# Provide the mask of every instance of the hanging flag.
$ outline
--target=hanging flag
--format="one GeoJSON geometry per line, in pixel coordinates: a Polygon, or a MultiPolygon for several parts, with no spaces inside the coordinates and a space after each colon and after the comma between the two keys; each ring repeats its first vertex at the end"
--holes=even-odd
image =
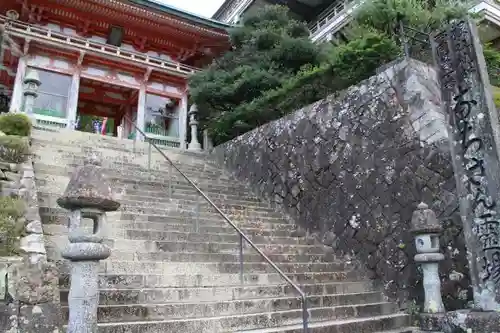
{"type": "Polygon", "coordinates": [[[106,135],[107,134],[106,130],[106,126],[108,119],[109,118],[105,117],[104,116],[101,129],[101,133],[102,135],[106,135]]]}

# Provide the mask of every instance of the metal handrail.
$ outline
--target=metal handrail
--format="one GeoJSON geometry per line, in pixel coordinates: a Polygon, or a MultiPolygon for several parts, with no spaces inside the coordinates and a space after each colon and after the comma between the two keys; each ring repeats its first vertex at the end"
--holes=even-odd
{"type": "MultiPolygon", "coordinates": [[[[207,201],[209,205],[219,213],[222,217],[240,236],[239,252],[240,260],[240,281],[243,285],[243,239],[281,276],[289,285],[291,285],[300,296],[302,303],[302,309],[303,331],[304,333],[308,333],[308,317],[309,317],[307,305],[307,297],[300,287],[291,280],[267,255],[263,253],[223,211],[198,187],[186,174],[182,172],[164,152],[154,143],[148,140],[149,147],[153,146],[162,156],[191,186],[207,201]]],[[[137,132],[139,132],[143,137],[147,139],[146,133],[139,128],[128,116],[124,115],[123,117],[126,121],[130,122],[137,132]]],[[[169,191],[171,196],[171,185],[169,191]]]]}

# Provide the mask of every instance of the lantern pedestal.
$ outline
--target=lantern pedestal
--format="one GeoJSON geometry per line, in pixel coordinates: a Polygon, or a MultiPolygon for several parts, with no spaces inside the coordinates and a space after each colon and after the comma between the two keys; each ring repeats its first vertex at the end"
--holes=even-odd
{"type": "Polygon", "coordinates": [[[68,227],[69,231],[69,245],[62,253],[62,257],[71,261],[71,284],[68,298],[69,312],[68,333],[97,333],[97,313],[99,301],[98,275],[99,271],[99,261],[108,258],[111,253],[110,248],[104,244],[103,226],[106,212],[119,209],[119,203],[113,200],[111,189],[101,170],[99,162],[94,159],[90,159],[73,174],[63,196],[56,201],[60,206],[70,211],[68,227]],[[84,226],[84,218],[93,221],[91,233],[84,226]]]}

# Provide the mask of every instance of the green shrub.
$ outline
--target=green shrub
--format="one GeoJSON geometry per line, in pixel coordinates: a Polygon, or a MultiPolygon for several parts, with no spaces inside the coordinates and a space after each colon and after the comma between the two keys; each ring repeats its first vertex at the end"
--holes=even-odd
{"type": "Polygon", "coordinates": [[[22,236],[24,236],[24,223],[20,218],[24,216],[25,208],[24,202],[22,200],[9,197],[0,197],[0,256],[10,256],[19,254],[19,241],[22,236]]]}
{"type": "Polygon", "coordinates": [[[382,33],[374,32],[368,32],[363,36],[353,40],[346,44],[335,47],[330,51],[328,62],[318,66],[306,66],[295,76],[286,81],[279,88],[266,91],[261,97],[253,99],[250,103],[242,103],[232,111],[220,115],[207,124],[210,133],[215,144],[222,143],[268,122],[279,118],[336,92],[341,91],[375,74],[377,69],[384,64],[397,58],[400,54],[400,49],[392,39],[382,33]]]}
{"type": "Polygon", "coordinates": [[[32,126],[31,121],[25,114],[19,113],[8,113],[0,115],[0,131],[8,135],[25,136],[30,136],[32,126]]]}
{"type": "Polygon", "coordinates": [[[495,86],[500,86],[500,51],[499,51],[489,44],[485,44],[483,48],[483,52],[488,70],[490,78],[490,83],[495,86]]]}
{"type": "Polygon", "coordinates": [[[0,160],[11,163],[21,163],[26,160],[30,153],[28,138],[19,136],[9,135],[0,136],[0,160]]]}
{"type": "Polygon", "coordinates": [[[497,108],[500,108],[500,87],[493,86],[492,92],[493,90],[493,96],[494,102],[497,108]]]}

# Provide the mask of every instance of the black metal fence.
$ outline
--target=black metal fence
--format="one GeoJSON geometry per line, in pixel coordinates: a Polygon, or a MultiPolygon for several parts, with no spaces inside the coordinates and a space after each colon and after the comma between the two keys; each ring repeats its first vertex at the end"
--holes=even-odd
{"type": "Polygon", "coordinates": [[[423,32],[405,25],[400,20],[399,25],[399,33],[404,54],[405,58],[410,58],[421,61],[430,65],[433,65],[433,57],[430,36],[430,34],[423,32]]]}

